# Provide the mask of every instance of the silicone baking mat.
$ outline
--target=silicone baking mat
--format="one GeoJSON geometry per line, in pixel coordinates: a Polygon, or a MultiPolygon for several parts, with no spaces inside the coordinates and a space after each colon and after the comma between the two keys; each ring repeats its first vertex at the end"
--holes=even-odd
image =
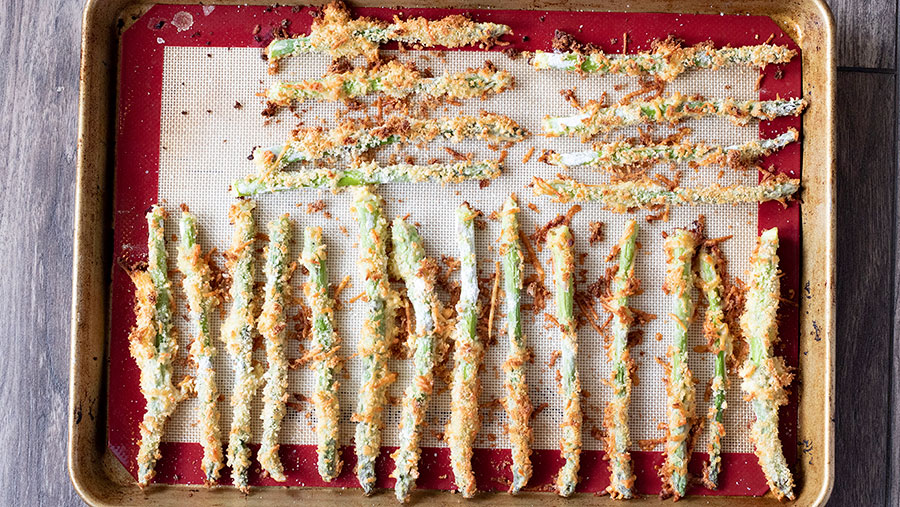
{"type": "MultiPolygon", "coordinates": [[[[226,250],[231,234],[226,212],[233,199],[227,189],[233,179],[256,169],[248,157],[254,146],[279,145],[296,125],[334,127],[340,104],[305,102],[266,121],[259,93],[273,80],[317,77],[326,71],[328,57],[310,54],[282,61],[280,73],[270,77],[260,56],[275,27],[286,26],[295,34],[309,31],[310,8],[166,5],[153,7],[122,34],[115,204],[115,256],[130,261],[146,259],[146,210],[152,203],[163,202],[174,218],[183,202],[198,216],[202,247],[226,250]]],[[[523,58],[511,59],[502,52],[467,49],[450,51],[402,51],[397,56],[439,73],[481,66],[486,59],[515,75],[516,88],[485,100],[472,100],[433,111],[431,117],[487,111],[509,115],[534,135],[508,150],[502,176],[483,189],[475,182],[444,186],[437,184],[393,184],[380,187],[388,217],[407,214],[419,224],[429,257],[458,254],[452,235],[453,209],[465,199],[488,216],[514,191],[520,198],[522,228],[527,234],[570,207],[532,196],[527,186],[534,174],[549,179],[560,170],[536,160],[544,148],[562,152],[584,149],[577,140],[539,136],[542,116],[575,114],[558,91],[573,88],[579,100],[598,99],[604,91],[613,102],[639,87],[637,78],[616,76],[581,77],[554,71],[534,72],[523,58]],[[536,154],[525,164],[522,159],[533,146],[536,154]]],[[[665,406],[664,371],[655,358],[664,357],[670,337],[669,298],[660,290],[665,272],[661,234],[705,216],[709,237],[734,236],[723,245],[731,276],[744,278],[758,229],[780,227],[784,296],[796,299],[799,287],[799,203],[673,208],[669,221],[645,221],[641,211],[636,273],[645,291],[630,304],[659,317],[644,326],[644,338],[631,353],[639,365],[630,416],[638,492],[655,495],[660,484],[655,468],[662,462],[661,445],[646,452],[638,444],[664,436],[665,406]]],[[[612,52],[648,50],[651,41],[673,35],[691,44],[711,39],[717,46],[771,42],[799,48],[766,17],[542,11],[475,11],[468,11],[475,20],[508,23],[516,34],[504,37],[517,50],[549,49],[554,30],[561,29],[612,52]]],[[[353,195],[306,190],[259,197],[255,215],[260,233],[274,217],[289,212],[294,224],[293,258],[299,256],[303,226],[324,227],[332,287],[350,276],[336,315],[346,373],[339,388],[345,468],[333,487],[355,487],[351,418],[359,385],[359,360],[354,357],[364,306],[347,301],[363,289],[356,265],[357,224],[349,210],[353,195]],[[321,199],[325,209],[313,212],[308,205],[321,199]]],[[[133,288],[123,269],[113,269],[109,393],[109,446],[132,473],[144,403],[138,388],[138,370],[128,354],[127,335],[133,323],[133,288]]],[[[527,376],[534,407],[535,473],[529,487],[548,490],[561,462],[557,449],[561,411],[552,356],[559,346],[559,334],[540,316],[526,318],[525,333],[535,355],[527,376]]],[[[504,397],[502,365],[509,347],[499,317],[481,371],[482,426],[474,459],[480,490],[506,490],[509,478],[505,413],[495,401],[504,397]]],[[[583,388],[584,450],[579,491],[601,492],[609,481],[600,433],[603,409],[611,393],[604,383],[609,371],[602,337],[588,325],[579,327],[579,370],[583,388]]],[[[800,56],[788,64],[759,71],[743,68],[688,72],[667,86],[666,91],[741,99],[800,96],[800,56]]],[[[315,471],[314,413],[306,400],[312,390],[312,371],[301,366],[290,371],[291,406],[281,428],[281,453],[290,485],[324,486],[315,471]]],[[[722,486],[716,493],[696,486],[690,494],[761,495],[767,488],[748,439],[751,410],[741,396],[737,377],[729,390],[722,486]]],[[[165,483],[202,484],[195,399],[181,403],[167,426],[156,481],[165,483]]],[[[584,286],[605,273],[606,257],[629,216],[611,214],[588,202],[572,221],[576,253],[583,254],[584,286]],[[589,222],[604,222],[604,240],[589,244],[589,222]]],[[[449,390],[438,379],[428,418],[419,486],[432,489],[453,489],[448,451],[440,436],[449,417],[449,390]]],[[[693,140],[726,144],[771,137],[801,122],[789,117],[738,128],[720,117],[687,122],[693,140]]],[[[448,162],[445,145],[478,159],[500,156],[482,141],[382,149],[377,158],[412,156],[420,164],[435,157],[448,162]]],[[[180,352],[175,378],[191,373],[185,356],[192,333],[174,261],[177,220],[166,222],[171,272],[178,311],[177,327],[180,352]]],[[[757,174],[682,167],[684,185],[755,182],[757,174]]],[[[397,446],[398,403],[387,406],[379,486],[392,487],[390,452],[397,446]]],[[[486,227],[477,231],[480,277],[493,275],[499,222],[485,218],[486,227]]],[[[781,314],[781,352],[790,366],[798,363],[796,307],[786,303],[781,314]]],[[[216,363],[223,434],[230,425],[231,368],[221,345],[216,363]]],[[[698,415],[706,415],[705,391],[712,372],[712,354],[691,353],[690,365],[698,380],[698,415]]],[[[782,412],[781,434],[789,462],[796,460],[796,398],[782,412]]],[[[798,178],[802,152],[797,142],[763,162],[798,178]]],[[[394,15],[437,17],[460,11],[429,9],[354,9],[354,13],[389,19],[394,15]]],[[[410,360],[391,360],[390,368],[400,374],[389,393],[398,400],[411,377],[410,360]]],[[[697,442],[690,468],[700,471],[710,430],[707,424],[697,442]]],[[[701,308],[690,331],[690,347],[703,344],[701,308]]],[[[570,174],[583,181],[604,182],[606,175],[576,167],[570,174]]],[[[261,395],[254,402],[253,442],[260,436],[261,395]]],[[[253,467],[251,485],[275,485],[257,466],[253,467]]],[[[289,358],[298,358],[309,342],[289,340],[289,358]]],[[[296,296],[304,278],[298,271],[292,280],[296,296]]],[[[548,252],[537,253],[549,276],[548,252]]],[[[212,334],[217,337],[221,318],[214,315],[212,334]]],[[[673,178],[671,169],[661,166],[653,170],[673,178]]],[[[263,281],[260,254],[256,279],[263,281]]],[[[255,351],[256,359],[264,363],[263,350],[255,351]]],[[[662,126],[655,135],[675,132],[662,126]]]]}

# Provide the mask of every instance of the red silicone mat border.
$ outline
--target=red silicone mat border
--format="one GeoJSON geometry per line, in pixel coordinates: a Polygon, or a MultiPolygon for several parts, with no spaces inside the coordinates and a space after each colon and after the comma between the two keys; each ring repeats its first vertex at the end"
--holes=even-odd
{"type": "MultiPolygon", "coordinates": [[[[146,258],[146,226],[144,213],[157,199],[160,140],[160,113],[164,46],[264,47],[271,39],[271,30],[287,18],[294,33],[306,33],[310,24],[309,8],[241,6],[156,5],[134,23],[121,37],[120,80],[116,152],[114,223],[114,258],[136,261],[146,258]],[[192,28],[179,32],[170,21],[181,10],[193,17],[192,28]],[[252,33],[257,24],[261,27],[257,36],[252,33]]],[[[477,20],[508,23],[516,34],[505,38],[518,50],[548,49],[554,29],[563,29],[610,52],[621,51],[623,34],[628,34],[629,51],[648,49],[652,40],[674,35],[689,44],[710,40],[718,46],[758,44],[767,40],[800,49],[770,18],[759,16],[728,16],[650,13],[418,9],[397,10],[370,8],[354,10],[358,14],[388,19],[400,11],[405,16],[421,15],[432,18],[465,11],[477,20]]],[[[138,388],[139,372],[128,352],[127,335],[133,323],[133,288],[124,270],[113,267],[112,282],[108,444],[113,453],[134,476],[139,424],[144,404],[138,388]]],[[[795,202],[785,208],[776,202],[759,205],[758,229],[780,228],[784,294],[799,297],[800,251],[800,204],[795,202]]],[[[723,455],[722,488],[715,492],[694,486],[690,494],[762,495],[768,489],[753,454],[733,453],[723,455]]],[[[155,481],[173,484],[202,484],[200,444],[164,443],[155,481]]],[[[280,484],[261,476],[256,466],[251,476],[251,485],[325,486],[315,471],[315,446],[283,445],[280,450],[289,481],[280,484]]],[[[506,490],[509,483],[509,450],[476,449],[474,460],[480,490],[506,490]]],[[[760,99],[801,95],[801,67],[799,55],[790,64],[765,69],[760,88],[760,99]]],[[[418,486],[427,489],[454,489],[447,448],[424,448],[418,486]]],[[[796,367],[799,361],[799,315],[796,307],[786,303],[780,317],[781,352],[789,366],[796,367]]],[[[601,451],[583,451],[580,492],[602,492],[608,484],[608,471],[601,451]]],[[[639,494],[657,494],[661,487],[655,471],[662,462],[662,452],[633,452],[639,494]]],[[[534,450],[535,471],[530,488],[549,491],[561,461],[557,450],[534,450]]],[[[781,435],[789,463],[796,462],[797,392],[781,413],[781,435]]],[[[765,161],[793,177],[800,177],[801,143],[794,143],[765,161]]],[[[760,137],[771,137],[791,127],[801,129],[800,118],[781,118],[760,124],[760,137]]],[[[356,461],[351,447],[344,447],[345,466],[342,475],[328,487],[359,487],[352,471],[356,461]]],[[[378,474],[380,487],[392,487],[390,449],[383,447],[378,474]]],[[[695,451],[690,468],[699,473],[707,454],[695,451]]],[[[266,72],[261,61],[259,71],[266,72]]]]}

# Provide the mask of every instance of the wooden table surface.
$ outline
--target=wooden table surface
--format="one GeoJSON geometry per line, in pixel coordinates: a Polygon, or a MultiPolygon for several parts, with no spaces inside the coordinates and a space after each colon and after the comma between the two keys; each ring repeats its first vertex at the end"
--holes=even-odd
{"type": "MultiPolygon", "coordinates": [[[[0,344],[0,405],[4,414],[0,426],[0,505],[75,505],[81,503],[68,480],[66,456],[72,233],[74,200],[80,29],[83,0],[5,0],[0,3],[0,135],[6,162],[0,173],[0,309],[0,344]]],[[[900,505],[900,338],[896,337],[898,272],[895,261],[898,244],[897,224],[897,120],[898,16],[896,0],[831,0],[838,29],[837,318],[836,479],[830,505],[900,505]]]]}

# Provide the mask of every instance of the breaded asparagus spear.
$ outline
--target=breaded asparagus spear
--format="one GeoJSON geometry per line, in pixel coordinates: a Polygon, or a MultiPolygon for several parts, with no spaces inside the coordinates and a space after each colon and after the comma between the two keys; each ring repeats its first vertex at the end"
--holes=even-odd
{"type": "Polygon", "coordinates": [[[146,408],[140,428],[141,436],[137,459],[138,468],[137,481],[141,488],[147,486],[155,475],[155,466],[160,456],[159,446],[166,422],[191,387],[189,380],[178,389],[172,382],[172,365],[178,349],[172,322],[173,306],[168,275],[164,225],[166,210],[155,204],[147,215],[149,261],[147,270],[134,270],[129,273],[136,289],[136,324],[129,336],[129,349],[140,370],[141,391],[146,401],[146,408]]]}
{"type": "Polygon", "coordinates": [[[477,329],[479,311],[478,296],[477,259],[475,249],[474,219],[480,214],[465,202],[456,209],[456,233],[460,251],[460,296],[456,306],[457,320],[455,335],[454,363],[451,394],[451,415],[445,436],[449,445],[456,487],[464,498],[472,498],[476,491],[475,477],[472,468],[473,444],[480,426],[478,399],[480,388],[478,373],[482,361],[483,346],[478,336],[477,329]]]}
{"type": "Polygon", "coordinates": [[[335,129],[308,128],[297,131],[284,145],[257,149],[254,154],[254,161],[265,168],[281,168],[296,162],[308,162],[331,157],[354,157],[373,148],[394,143],[428,141],[439,137],[458,142],[468,138],[477,138],[496,143],[521,141],[526,135],[526,131],[510,118],[505,116],[483,112],[480,116],[459,116],[430,119],[420,119],[395,116],[375,127],[369,127],[359,120],[351,119],[345,120],[335,129]]]}
{"type": "Polygon", "coordinates": [[[213,293],[210,280],[211,274],[208,262],[202,255],[201,248],[197,239],[198,233],[195,218],[183,204],[180,225],[180,243],[178,249],[178,267],[184,277],[182,283],[189,305],[191,317],[198,333],[190,345],[190,357],[197,367],[195,384],[199,405],[199,420],[200,442],[203,448],[203,456],[201,464],[206,484],[212,485],[218,482],[220,471],[224,466],[224,459],[219,421],[220,417],[217,405],[219,395],[216,384],[213,363],[216,352],[209,330],[209,314],[212,309],[220,304],[219,298],[213,293]]]}
{"type": "Polygon", "coordinates": [[[360,187],[356,193],[355,205],[360,230],[358,267],[365,282],[367,309],[358,347],[358,354],[362,363],[362,379],[355,418],[357,422],[355,436],[357,460],[357,477],[366,495],[374,493],[376,477],[375,462],[380,453],[383,423],[383,411],[387,398],[387,390],[396,378],[396,374],[389,370],[387,362],[389,355],[391,326],[398,303],[397,296],[391,288],[388,279],[388,259],[386,251],[389,238],[388,224],[383,215],[383,199],[372,192],[369,187],[360,187]]]}
{"type": "Polygon", "coordinates": [[[315,360],[316,386],[313,398],[317,419],[316,428],[317,440],[318,470],[322,479],[327,482],[337,478],[342,468],[339,445],[339,428],[338,377],[341,367],[341,361],[337,354],[340,347],[340,339],[334,328],[334,303],[328,292],[328,281],[326,265],[327,256],[326,247],[322,239],[322,227],[306,227],[301,260],[309,275],[304,291],[312,313],[313,352],[315,360]]]}
{"type": "Polygon", "coordinates": [[[774,356],[773,345],[778,336],[777,313],[780,300],[780,279],[777,251],[779,241],[777,227],[765,231],[760,235],[758,244],[751,258],[751,278],[746,297],[745,311],[741,319],[742,331],[749,345],[749,354],[739,372],[743,380],[742,388],[754,411],[755,419],[751,427],[751,439],[770,488],[778,499],[794,499],[793,478],[783,453],[778,433],[778,408],[788,403],[785,387],[793,380],[782,358],[774,356]]]}
{"type": "Polygon", "coordinates": [[[752,165],[759,159],[783,148],[799,139],[799,132],[791,127],[787,132],[771,139],[754,140],[740,145],[720,146],[711,146],[700,143],[681,142],[674,144],[654,144],[648,145],[636,144],[626,141],[596,143],[592,150],[561,154],[550,152],[546,160],[552,165],[567,167],[584,165],[604,168],[630,166],[637,164],[648,164],[679,162],[692,162],[699,166],[714,165],[738,168],[745,168],[752,165]]]}
{"type": "Polygon", "coordinates": [[[344,3],[339,1],[327,4],[323,9],[321,17],[315,19],[309,35],[271,41],[267,49],[267,55],[270,62],[274,62],[281,58],[312,52],[329,53],[333,58],[365,55],[370,61],[377,60],[379,46],[392,41],[424,47],[444,46],[450,48],[474,45],[490,46],[499,37],[512,31],[507,25],[475,22],[462,15],[451,15],[435,20],[430,20],[420,17],[403,20],[395,16],[393,22],[389,23],[373,18],[364,17],[352,18],[344,3]]]}
{"type": "Polygon", "coordinates": [[[628,306],[628,297],[635,292],[634,259],[638,228],[636,220],[628,220],[617,246],[618,252],[618,267],[612,283],[610,299],[605,302],[606,309],[614,316],[612,323],[612,332],[613,340],[608,349],[608,355],[612,365],[610,384],[613,390],[612,399],[606,408],[604,422],[607,430],[606,449],[610,467],[610,484],[607,490],[611,497],[617,499],[631,499],[634,495],[633,490],[635,478],[629,448],[631,443],[628,423],[628,411],[631,397],[633,361],[628,348],[628,332],[634,317],[628,306]]]}
{"type": "Polygon", "coordinates": [[[715,48],[711,43],[703,43],[689,47],[682,47],[680,43],[670,40],[656,42],[652,51],[646,51],[633,54],[623,54],[607,55],[598,50],[584,54],[575,52],[549,53],[537,50],[530,61],[536,69],[555,69],[581,73],[600,74],[650,75],[662,81],[671,81],[686,70],[695,69],[708,69],[713,70],[732,65],[740,65],[762,68],[770,64],[787,63],[797,52],[784,46],[764,44],[752,46],[715,48]]]}
{"type": "Polygon", "coordinates": [[[299,171],[268,170],[236,180],[232,184],[232,193],[236,196],[248,196],[302,188],[315,188],[330,189],[335,192],[345,187],[370,185],[397,182],[412,182],[439,181],[443,183],[456,183],[468,180],[479,180],[492,179],[500,175],[501,166],[498,161],[487,160],[479,162],[459,162],[451,164],[439,164],[421,165],[399,164],[380,166],[373,162],[354,161],[349,168],[343,170],[322,168],[299,171]]]}
{"type": "Polygon", "coordinates": [[[509,421],[508,430],[511,447],[512,462],[511,467],[513,478],[509,492],[515,495],[526,486],[532,474],[531,460],[533,433],[530,423],[533,407],[528,394],[525,365],[529,358],[529,352],[526,347],[526,340],[522,332],[520,299],[523,286],[524,257],[520,243],[518,216],[519,210],[515,195],[511,195],[506,201],[501,212],[502,230],[500,240],[500,254],[502,263],[504,290],[506,297],[507,331],[510,341],[510,347],[504,367],[506,374],[505,386],[507,391],[507,397],[504,403],[509,421]]]}
{"type": "Polygon", "coordinates": [[[399,435],[400,447],[392,456],[395,462],[395,496],[401,502],[407,501],[419,475],[418,464],[421,452],[420,443],[425,424],[425,418],[433,387],[433,372],[436,341],[436,316],[440,306],[434,287],[435,264],[425,256],[422,240],[414,226],[397,216],[392,225],[393,260],[406,285],[408,295],[414,309],[415,323],[415,335],[411,336],[414,366],[414,379],[407,388],[403,400],[399,435]]]}
{"type": "Polygon", "coordinates": [[[265,298],[257,327],[264,340],[268,367],[263,377],[264,384],[263,395],[264,406],[262,411],[263,431],[258,459],[264,471],[275,480],[281,482],[286,480],[278,453],[278,437],[286,408],[288,363],[285,351],[285,332],[287,324],[285,311],[291,295],[290,281],[295,265],[287,261],[291,240],[291,223],[289,217],[286,213],[268,224],[269,243],[266,249],[266,262],[264,270],[266,275],[265,298]]]}
{"type": "Polygon", "coordinates": [[[788,201],[800,188],[800,180],[791,178],[779,173],[776,177],[768,179],[758,185],[748,186],[739,185],[729,186],[713,185],[696,188],[687,188],[683,187],[669,188],[654,180],[647,178],[637,180],[595,185],[584,184],[571,179],[558,179],[547,182],[537,177],[533,177],[533,190],[535,195],[550,195],[558,202],[583,201],[596,201],[610,211],[623,213],[633,208],[644,208],[660,205],[734,204],[747,202],[788,201]]]}
{"type": "Polygon", "coordinates": [[[664,247],[666,255],[666,276],[663,291],[672,297],[673,338],[669,351],[671,362],[667,380],[667,417],[668,423],[665,456],[665,461],[660,471],[663,481],[663,492],[674,496],[676,500],[684,496],[687,488],[688,464],[692,453],[691,444],[692,433],[695,417],[695,388],[692,375],[687,363],[688,356],[687,333],[693,317],[694,305],[691,295],[694,280],[692,263],[698,242],[697,233],[683,229],[677,229],[665,238],[664,247]]]}
{"type": "Polygon", "coordinates": [[[729,385],[727,367],[733,353],[733,341],[730,329],[725,320],[723,304],[723,284],[721,270],[724,266],[724,260],[717,245],[703,247],[699,255],[698,284],[707,301],[707,307],[704,328],[704,333],[708,341],[709,350],[716,353],[713,378],[711,386],[713,405],[709,410],[708,419],[713,432],[708,448],[709,460],[704,469],[703,484],[712,489],[717,489],[721,462],[722,442],[725,436],[724,413],[727,407],[726,392],[729,385]]]}
{"type": "Polygon", "coordinates": [[[576,322],[574,316],[574,284],[575,270],[573,246],[574,241],[568,225],[560,225],[551,229],[547,236],[547,243],[552,255],[557,313],[556,318],[562,330],[560,375],[561,379],[561,393],[563,397],[563,408],[562,435],[560,439],[561,453],[565,461],[559,472],[556,483],[559,495],[565,497],[571,496],[577,486],[582,446],[582,412],[580,404],[580,396],[581,388],[576,365],[577,353],[577,343],[576,322]]]}
{"type": "Polygon", "coordinates": [[[708,100],[698,96],[689,97],[676,92],[665,98],[660,97],[647,101],[638,101],[627,104],[605,105],[601,102],[591,101],[581,107],[581,114],[565,117],[556,117],[546,116],[542,122],[542,130],[549,136],[579,136],[584,141],[599,133],[609,132],[615,129],[631,125],[648,124],[677,123],[690,118],[700,118],[706,116],[725,116],[737,125],[746,125],[752,119],[771,120],[777,117],[799,115],[808,103],[801,98],[769,100],[765,101],[755,100],[736,101],[732,98],[708,100]]]}
{"type": "Polygon", "coordinates": [[[484,67],[433,77],[427,77],[412,65],[405,65],[395,59],[373,68],[357,68],[346,72],[329,74],[322,77],[292,82],[275,82],[265,92],[266,102],[279,106],[289,105],[293,101],[317,100],[322,101],[342,101],[377,93],[396,98],[402,98],[415,94],[457,100],[482,97],[503,92],[513,86],[513,78],[506,70],[498,70],[488,63],[484,67]]]}
{"type": "Polygon", "coordinates": [[[229,467],[231,467],[233,484],[246,494],[249,490],[248,473],[251,462],[251,451],[249,444],[251,433],[251,401],[259,386],[262,369],[259,365],[254,365],[252,359],[254,315],[253,289],[254,263],[253,257],[256,232],[252,211],[257,204],[251,200],[239,200],[230,207],[229,218],[235,227],[228,255],[231,280],[230,296],[232,301],[229,313],[222,327],[222,337],[231,358],[234,374],[234,386],[231,399],[233,414],[227,454],[229,467]]]}

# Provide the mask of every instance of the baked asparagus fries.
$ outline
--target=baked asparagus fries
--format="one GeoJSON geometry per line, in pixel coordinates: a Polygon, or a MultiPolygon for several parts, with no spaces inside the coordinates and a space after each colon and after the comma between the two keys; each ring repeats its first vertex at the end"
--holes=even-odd
{"type": "Polygon", "coordinates": [[[521,295],[523,287],[524,257],[520,242],[518,216],[519,208],[514,194],[506,200],[501,213],[502,230],[500,240],[500,253],[502,264],[504,291],[506,298],[507,332],[510,342],[510,347],[504,367],[507,396],[504,403],[508,418],[508,434],[510,439],[512,460],[511,467],[513,478],[509,491],[513,495],[518,493],[526,486],[532,475],[532,466],[530,457],[532,452],[533,432],[530,423],[533,407],[529,397],[526,379],[526,365],[530,356],[522,330],[521,315],[521,295]]]}
{"type": "Polygon", "coordinates": [[[562,434],[560,440],[561,454],[565,461],[557,477],[556,484],[559,496],[570,497],[577,486],[582,446],[582,412],[580,401],[581,388],[577,370],[577,343],[576,322],[574,316],[574,287],[575,267],[573,247],[574,241],[568,225],[559,225],[549,230],[547,237],[547,244],[550,249],[553,262],[555,297],[557,309],[556,319],[561,329],[562,338],[561,343],[560,390],[563,397],[563,420],[561,424],[562,434]]]}
{"type": "Polygon", "coordinates": [[[251,433],[251,402],[260,383],[262,368],[252,362],[254,315],[253,284],[254,270],[254,244],[256,233],[252,212],[256,204],[251,200],[240,200],[230,207],[229,218],[235,227],[230,249],[227,253],[231,282],[230,295],[232,302],[229,313],[222,327],[222,337],[230,356],[234,373],[234,384],[231,400],[233,412],[227,455],[227,462],[232,471],[232,483],[244,493],[249,493],[248,474],[251,463],[251,451],[249,444],[251,433]]]}
{"type": "Polygon", "coordinates": [[[596,185],[585,184],[572,179],[562,177],[548,182],[533,176],[533,191],[535,195],[545,195],[553,197],[556,202],[597,202],[610,211],[621,213],[637,208],[647,208],[660,205],[672,205],[733,204],[750,202],[787,201],[800,189],[800,180],[790,178],[781,173],[756,185],[744,186],[745,185],[723,186],[717,184],[695,188],[676,187],[671,188],[649,178],[596,185]]]}
{"type": "Polygon", "coordinates": [[[673,144],[637,144],[627,141],[595,143],[592,150],[562,154],[550,152],[547,157],[548,164],[564,167],[587,166],[604,168],[623,167],[644,164],[691,162],[699,166],[715,165],[740,169],[751,167],[761,158],[771,154],[798,140],[799,132],[791,127],[788,131],[772,139],[753,140],[743,144],[726,146],[712,146],[701,143],[680,142],[673,144]]]}
{"type": "Polygon", "coordinates": [[[287,262],[291,240],[291,224],[289,216],[285,214],[268,224],[269,241],[266,250],[266,261],[264,270],[266,277],[264,302],[257,327],[264,340],[268,368],[263,377],[263,400],[264,404],[262,412],[263,432],[258,459],[264,471],[275,480],[281,482],[286,480],[278,453],[278,437],[286,408],[288,377],[288,362],[285,350],[285,334],[287,323],[285,311],[291,295],[290,280],[296,264],[287,262]]]}
{"type": "Polygon", "coordinates": [[[210,311],[221,303],[211,287],[211,272],[208,262],[203,256],[198,240],[198,232],[195,218],[183,204],[180,225],[180,241],[177,260],[178,268],[184,277],[182,284],[189,306],[191,318],[197,333],[190,346],[190,358],[197,368],[195,387],[199,404],[199,412],[198,424],[203,455],[201,467],[206,485],[217,484],[224,463],[218,406],[218,395],[213,364],[216,352],[210,333],[209,321],[210,311]]]}
{"type": "Polygon", "coordinates": [[[275,40],[270,43],[266,51],[269,62],[273,63],[282,58],[312,52],[326,53],[335,58],[363,55],[370,61],[377,60],[379,45],[391,42],[397,42],[423,47],[443,46],[449,48],[473,45],[491,46],[497,38],[512,31],[508,26],[494,23],[477,23],[462,15],[452,15],[436,20],[430,20],[420,17],[402,20],[395,16],[392,23],[366,17],[352,18],[344,3],[339,1],[327,4],[322,11],[322,16],[315,19],[309,35],[275,40]]]}
{"type": "Polygon", "coordinates": [[[604,421],[607,432],[606,441],[606,453],[609,459],[610,473],[610,484],[606,490],[613,499],[633,499],[635,478],[629,448],[631,442],[629,429],[628,412],[631,398],[632,374],[635,366],[628,347],[628,333],[634,317],[628,306],[628,298],[640,287],[634,276],[634,261],[638,228],[636,220],[629,220],[616,247],[618,251],[618,266],[612,282],[610,296],[603,304],[614,317],[612,321],[612,332],[613,340],[608,349],[608,356],[612,364],[612,370],[609,384],[613,390],[612,399],[606,407],[604,421]]]}
{"type": "Polygon", "coordinates": [[[173,364],[178,348],[173,327],[173,305],[168,274],[164,224],[167,213],[161,206],[154,205],[147,215],[148,229],[148,266],[146,270],[136,269],[129,272],[136,291],[135,326],[129,335],[129,349],[140,370],[140,388],[146,402],[146,408],[140,428],[140,440],[137,458],[137,483],[142,488],[146,487],[155,476],[155,465],[161,456],[159,448],[165,425],[178,404],[191,390],[190,378],[177,387],[172,382],[173,364]]]}
{"type": "Polygon", "coordinates": [[[366,187],[361,187],[356,191],[355,206],[360,229],[358,266],[364,280],[367,309],[358,347],[358,354],[362,363],[362,379],[357,406],[355,439],[357,459],[357,477],[366,495],[374,493],[376,477],[375,462],[380,453],[383,423],[383,412],[387,397],[387,390],[397,377],[388,368],[389,351],[394,313],[398,305],[398,297],[391,288],[388,279],[387,242],[389,238],[388,224],[383,215],[383,199],[366,187]]]}
{"type": "Polygon", "coordinates": [[[542,130],[549,136],[578,136],[585,142],[596,134],[604,133],[627,126],[645,124],[673,124],[692,118],[699,118],[707,116],[721,116],[727,118],[737,125],[747,125],[751,119],[768,120],[784,116],[796,116],[802,113],[807,104],[806,100],[800,98],[769,100],[765,101],[755,100],[737,101],[731,98],[710,100],[697,96],[689,97],[676,92],[665,98],[660,97],[647,101],[637,101],[626,104],[605,105],[599,102],[591,101],[582,106],[579,114],[565,117],[546,116],[542,122],[542,130]]]}
{"type": "Polygon", "coordinates": [[[432,260],[426,258],[422,241],[415,227],[398,216],[392,224],[393,261],[406,286],[409,299],[413,307],[415,319],[414,335],[410,336],[414,365],[414,379],[406,389],[402,404],[399,440],[400,446],[392,456],[395,462],[395,496],[401,502],[407,502],[419,474],[418,465],[421,452],[420,443],[425,427],[425,418],[433,387],[433,372],[435,357],[437,327],[435,317],[440,312],[440,303],[435,292],[434,281],[435,266],[432,260]]]}
{"type": "Polygon", "coordinates": [[[717,244],[702,247],[699,254],[698,285],[707,301],[707,306],[704,327],[704,334],[708,341],[707,348],[715,354],[714,374],[711,385],[711,395],[713,403],[709,410],[708,419],[713,432],[708,447],[709,460],[704,469],[702,482],[711,489],[717,489],[721,467],[722,443],[725,437],[724,414],[727,407],[726,393],[729,386],[728,365],[733,359],[733,338],[724,314],[723,273],[725,263],[717,244]]]}
{"type": "Polygon", "coordinates": [[[318,467],[319,474],[324,481],[329,482],[338,477],[342,467],[339,445],[339,427],[338,376],[341,366],[341,361],[337,354],[340,347],[340,339],[334,328],[334,303],[328,292],[328,279],[326,265],[327,255],[321,227],[306,227],[305,232],[303,250],[301,260],[309,275],[308,280],[304,287],[304,293],[311,309],[314,367],[316,374],[316,383],[313,398],[317,420],[316,424],[318,467]]]}
{"type": "Polygon", "coordinates": [[[299,171],[282,171],[269,168],[259,173],[242,178],[233,182],[231,187],[232,193],[236,196],[250,196],[288,190],[307,188],[329,189],[336,192],[348,187],[400,182],[412,182],[439,181],[443,183],[457,183],[468,180],[484,180],[496,178],[501,172],[500,161],[487,160],[479,162],[459,162],[451,164],[435,164],[423,165],[395,164],[381,167],[374,162],[355,161],[346,169],[314,169],[299,171]]]}
{"type": "Polygon", "coordinates": [[[695,419],[695,387],[691,371],[687,363],[688,355],[687,334],[693,317],[694,303],[691,295],[694,279],[692,264],[698,242],[698,233],[683,229],[677,229],[665,238],[664,247],[666,255],[666,274],[663,291],[672,297],[672,344],[669,350],[671,361],[666,384],[667,396],[667,418],[668,422],[664,464],[659,472],[663,480],[663,493],[674,496],[676,500],[685,496],[688,484],[688,464],[692,453],[691,442],[695,419]]]}
{"type": "Polygon", "coordinates": [[[345,72],[328,74],[323,77],[292,82],[279,81],[272,84],[264,93],[267,102],[276,106],[286,106],[295,101],[315,100],[320,101],[343,101],[378,93],[395,98],[402,98],[417,94],[435,98],[458,100],[483,97],[493,94],[499,94],[513,86],[513,77],[509,72],[497,69],[487,61],[481,68],[446,74],[435,77],[428,77],[411,65],[403,64],[395,59],[371,68],[358,68],[345,72]]]}
{"type": "Polygon", "coordinates": [[[394,116],[378,126],[371,127],[359,120],[345,120],[335,129],[308,128],[299,130],[284,145],[255,150],[254,160],[264,168],[282,168],[292,163],[313,161],[329,158],[355,157],[369,150],[385,145],[397,143],[430,141],[440,137],[456,142],[471,138],[479,138],[492,143],[515,142],[524,139],[527,133],[515,122],[506,116],[483,112],[480,116],[457,116],[432,119],[419,119],[394,116]]]}
{"type": "Polygon", "coordinates": [[[478,299],[479,293],[475,247],[474,221],[479,214],[465,202],[456,209],[456,233],[460,251],[460,297],[456,306],[457,320],[454,337],[455,344],[451,396],[451,416],[445,435],[451,454],[451,463],[457,489],[464,498],[472,498],[476,491],[475,477],[472,468],[473,444],[480,426],[478,398],[480,389],[478,374],[482,359],[483,347],[477,332],[479,309],[478,299]]]}
{"type": "Polygon", "coordinates": [[[741,318],[741,329],[749,345],[749,354],[739,372],[743,380],[741,387],[754,411],[755,419],[751,427],[751,439],[770,488],[778,499],[794,499],[793,478],[785,458],[778,433],[779,407],[789,402],[785,388],[792,380],[792,374],[788,372],[783,359],[774,355],[773,346],[778,336],[777,311],[781,300],[777,250],[779,242],[777,227],[765,231],[760,235],[758,244],[751,258],[751,278],[746,296],[745,311],[741,318]]]}
{"type": "Polygon", "coordinates": [[[656,42],[652,51],[646,51],[633,54],[620,54],[608,55],[598,50],[587,52],[548,52],[538,51],[533,54],[531,62],[535,70],[552,69],[589,74],[606,74],[649,75],[661,81],[671,81],[685,71],[695,69],[705,69],[714,70],[727,66],[737,65],[763,68],[770,64],[788,63],[797,53],[786,46],[764,44],[751,46],[715,48],[711,43],[704,43],[689,47],[682,47],[680,43],[670,40],[656,42]]]}

